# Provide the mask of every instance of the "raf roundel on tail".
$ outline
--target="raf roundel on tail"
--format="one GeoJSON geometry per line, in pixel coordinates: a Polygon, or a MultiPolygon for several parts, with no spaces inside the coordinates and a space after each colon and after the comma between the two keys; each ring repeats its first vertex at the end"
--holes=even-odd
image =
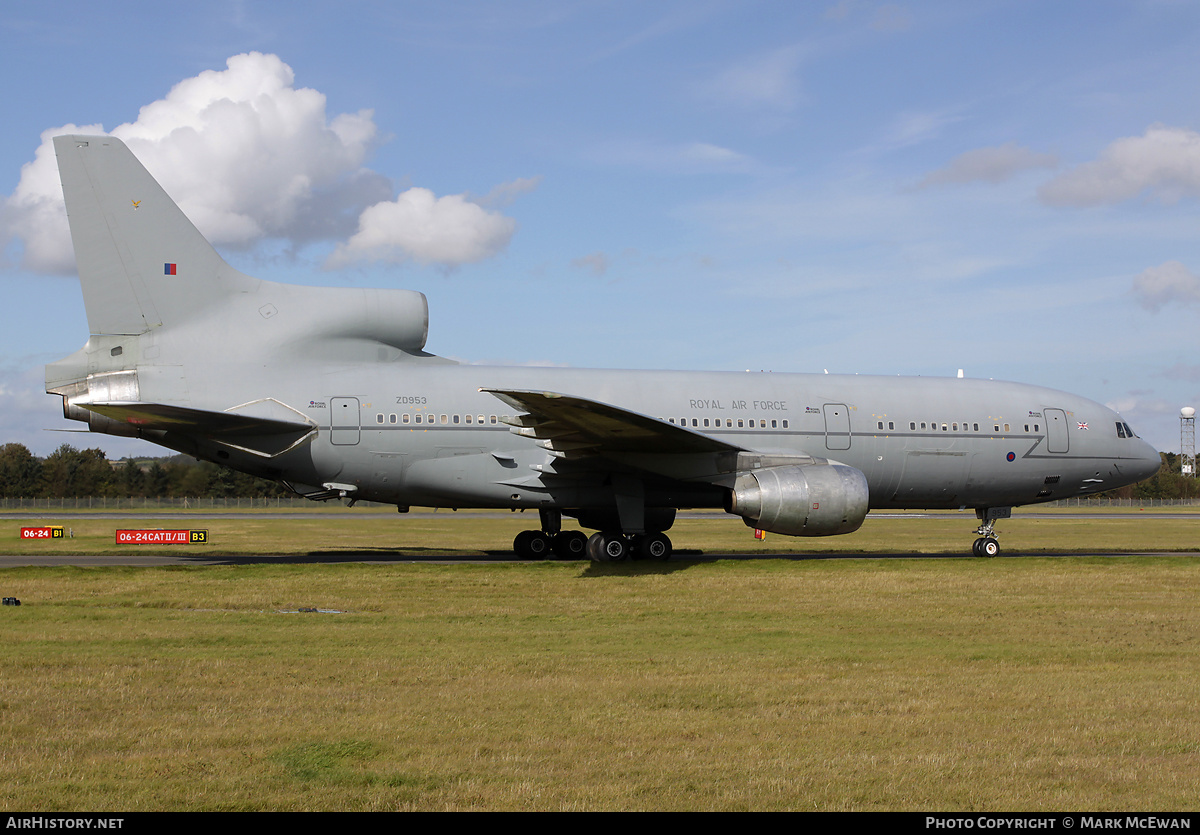
{"type": "Polygon", "coordinates": [[[680,508],[722,508],[755,529],[799,537],[850,534],[873,508],[974,508],[980,521],[974,552],[993,556],[999,549],[994,525],[1014,507],[1109,489],[1141,480],[1157,471],[1160,457],[1111,410],[1083,397],[1023,384],[956,378],[596,370],[467,366],[427,353],[428,309],[424,294],[408,290],[296,286],[259,280],[228,266],[122,142],[108,136],[59,136],[54,140],[91,337],[80,351],[46,367],[46,392],[61,396],[66,417],[87,423],[92,431],[135,437],[281,483],[314,500],[342,497],[411,506],[537,509],[541,525],[520,534],[513,545],[521,557],[668,558],[673,547],[667,534],[680,508]],[[563,529],[564,515],[596,533],[563,529]]]}

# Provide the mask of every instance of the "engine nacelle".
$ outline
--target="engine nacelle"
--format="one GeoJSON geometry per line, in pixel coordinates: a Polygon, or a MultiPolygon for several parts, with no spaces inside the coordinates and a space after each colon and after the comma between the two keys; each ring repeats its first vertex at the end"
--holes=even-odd
{"type": "Polygon", "coordinates": [[[289,289],[300,309],[309,319],[303,326],[304,338],[313,339],[323,336],[355,338],[379,342],[405,351],[416,352],[423,350],[428,336],[428,303],[424,294],[414,291],[389,288],[333,288],[302,287],[289,289]]]}
{"type": "Polygon", "coordinates": [[[860,470],[843,464],[831,463],[799,466],[781,466],[741,472],[737,475],[730,499],[729,512],[742,516],[748,526],[771,532],[795,536],[821,536],[851,533],[860,527],[869,509],[869,489],[865,476],[860,470]]]}

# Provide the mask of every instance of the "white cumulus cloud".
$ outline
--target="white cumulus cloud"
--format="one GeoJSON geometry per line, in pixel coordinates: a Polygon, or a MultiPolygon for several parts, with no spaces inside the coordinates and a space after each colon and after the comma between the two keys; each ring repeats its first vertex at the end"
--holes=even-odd
{"type": "Polygon", "coordinates": [[[1121,138],[1109,145],[1096,160],[1081,165],[1054,178],[1039,189],[1039,197],[1046,204],[1063,206],[1090,206],[1117,203],[1147,192],[1164,202],[1174,202],[1187,195],[1200,195],[1200,134],[1191,130],[1157,124],[1149,127],[1142,136],[1121,138]]]}
{"type": "Polygon", "coordinates": [[[1154,312],[1169,304],[1186,304],[1200,303],[1200,278],[1193,274],[1179,261],[1168,261],[1159,266],[1150,268],[1139,274],[1134,280],[1132,290],[1142,306],[1154,312]]]}
{"type": "MultiPolygon", "coordinates": [[[[164,97],[141,108],[136,121],[116,126],[110,133],[124,141],[209,240],[218,245],[248,246],[268,236],[300,245],[315,240],[352,240],[339,251],[359,254],[364,246],[410,247],[409,256],[423,262],[461,263],[494,254],[512,234],[514,222],[460,197],[437,198],[422,189],[412,189],[391,204],[394,189],[389,179],[364,165],[380,136],[371,110],[328,116],[325,95],[313,89],[296,87],[293,70],[276,55],[253,52],[230,57],[224,70],[210,70],[177,83],[164,97]],[[383,224],[415,222],[417,228],[398,230],[383,224]]],[[[17,238],[22,242],[22,267],[39,272],[72,273],[74,262],[51,138],[66,133],[106,133],[101,125],[66,125],[44,131],[33,161],[23,166],[19,183],[0,208],[0,247],[17,238]]],[[[532,181],[516,181],[498,201],[537,185],[532,181]]]]}
{"type": "MultiPolygon", "coordinates": [[[[218,244],[245,245],[268,235],[301,241],[337,230],[336,219],[319,214],[346,210],[347,204],[365,205],[390,192],[390,183],[361,167],[378,136],[370,110],[327,118],[324,95],[312,89],[295,87],[293,70],[276,55],[249,53],[228,58],[227,69],[207,71],[176,84],[165,97],[141,108],[137,121],[116,126],[110,133],[124,141],[209,239],[218,244]]],[[[66,133],[106,133],[101,125],[67,125],[44,131],[34,161],[23,166],[20,183],[4,203],[3,235],[23,239],[25,268],[43,272],[72,272],[73,259],[51,138],[66,133]]]]}
{"type": "Polygon", "coordinates": [[[346,243],[339,245],[326,264],[332,269],[356,260],[379,261],[398,263],[410,260],[452,266],[476,262],[496,254],[506,247],[516,228],[515,221],[495,211],[490,211],[460,195],[437,197],[426,188],[410,188],[392,201],[380,202],[366,209],[360,217],[358,230],[346,243]]]}

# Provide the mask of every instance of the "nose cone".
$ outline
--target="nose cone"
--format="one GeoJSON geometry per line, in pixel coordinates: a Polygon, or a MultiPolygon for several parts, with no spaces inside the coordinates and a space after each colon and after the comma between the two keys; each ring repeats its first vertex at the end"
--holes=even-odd
{"type": "Polygon", "coordinates": [[[1134,440],[1137,449],[1131,450],[1130,460],[1125,463],[1124,469],[1134,482],[1146,479],[1158,472],[1162,462],[1159,453],[1147,443],[1139,438],[1134,440]]]}

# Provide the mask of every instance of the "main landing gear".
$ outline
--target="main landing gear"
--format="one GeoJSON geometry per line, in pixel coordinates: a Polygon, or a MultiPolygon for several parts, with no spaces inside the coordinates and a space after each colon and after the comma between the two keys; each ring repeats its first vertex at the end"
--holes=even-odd
{"type": "Polygon", "coordinates": [[[588,536],[580,531],[561,531],[561,513],[551,510],[539,510],[543,530],[524,530],[516,536],[512,547],[520,559],[547,559],[553,557],[571,560],[586,558],[602,562],[636,559],[667,560],[672,552],[672,541],[662,532],[628,535],[611,531],[605,531],[588,536]]]}
{"type": "Polygon", "coordinates": [[[520,559],[548,559],[552,555],[560,559],[584,559],[588,536],[581,531],[561,531],[561,515],[560,511],[541,509],[539,513],[542,530],[527,530],[517,534],[512,547],[520,559]]]}
{"type": "Polygon", "coordinates": [[[1000,548],[995,530],[995,521],[998,519],[1011,517],[1011,507],[1001,508],[976,508],[976,514],[981,523],[976,531],[979,536],[973,544],[972,549],[973,555],[979,557],[996,557],[1000,552],[1000,548]]]}
{"type": "Polygon", "coordinates": [[[588,538],[582,531],[562,531],[552,534],[535,530],[526,530],[518,534],[514,541],[513,548],[519,558],[526,559],[548,559],[552,556],[562,559],[584,559],[588,538]]]}
{"type": "Polygon", "coordinates": [[[617,532],[606,531],[593,534],[587,541],[587,555],[589,559],[600,562],[617,561],[632,559],[668,560],[673,550],[671,540],[664,532],[651,532],[644,534],[625,535],[617,532]]]}
{"type": "Polygon", "coordinates": [[[664,560],[669,558],[673,549],[671,541],[666,534],[659,532],[628,536],[614,532],[604,532],[593,534],[590,538],[581,531],[562,531],[552,534],[543,531],[527,530],[517,534],[512,548],[521,559],[548,559],[554,557],[565,560],[588,559],[601,562],[618,561],[634,559],[664,560]]]}

